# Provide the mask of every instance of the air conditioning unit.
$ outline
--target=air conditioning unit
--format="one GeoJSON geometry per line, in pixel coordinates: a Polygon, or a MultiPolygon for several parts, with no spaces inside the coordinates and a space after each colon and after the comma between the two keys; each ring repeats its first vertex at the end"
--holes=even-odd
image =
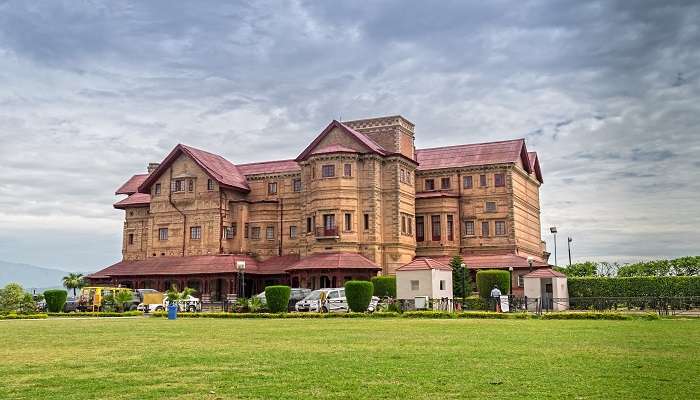
{"type": "Polygon", "coordinates": [[[424,310],[428,308],[429,304],[429,300],[428,296],[416,296],[414,299],[415,308],[418,310],[424,310]]]}

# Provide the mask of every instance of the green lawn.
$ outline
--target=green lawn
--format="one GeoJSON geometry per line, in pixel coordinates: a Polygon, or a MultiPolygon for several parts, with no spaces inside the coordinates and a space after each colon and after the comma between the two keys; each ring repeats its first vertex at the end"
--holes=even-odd
{"type": "Polygon", "coordinates": [[[446,399],[483,398],[622,399],[697,398],[700,388],[700,320],[614,321],[339,319],[313,320],[219,320],[138,318],[134,319],[0,321],[0,398],[41,399],[159,399],[166,398],[199,399],[231,398],[254,399],[446,399]]]}

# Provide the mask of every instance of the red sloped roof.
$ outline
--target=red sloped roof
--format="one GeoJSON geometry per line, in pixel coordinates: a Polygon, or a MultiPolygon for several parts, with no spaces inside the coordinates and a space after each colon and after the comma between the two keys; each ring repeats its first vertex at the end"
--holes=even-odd
{"type": "Polygon", "coordinates": [[[285,274],[286,269],[294,264],[299,261],[300,257],[297,253],[292,255],[288,255],[280,256],[273,257],[262,262],[258,262],[258,267],[255,273],[264,274],[285,274]]]}
{"type": "Polygon", "coordinates": [[[134,206],[144,206],[150,204],[150,195],[143,193],[134,193],[128,197],[114,204],[113,207],[117,209],[123,209],[127,207],[134,206]]]}
{"type": "MultiPolygon", "coordinates": [[[[514,269],[523,268],[529,268],[527,257],[509,253],[503,254],[491,254],[469,255],[460,255],[469,269],[504,269],[512,266],[514,269]]],[[[549,264],[540,260],[536,259],[533,262],[533,268],[538,268],[549,267],[549,264]]],[[[441,257],[437,259],[444,263],[449,263],[451,257],[441,257]]]]}
{"type": "Polygon", "coordinates": [[[238,168],[243,175],[267,174],[274,173],[296,172],[301,170],[299,164],[294,160],[281,160],[277,161],[271,161],[243,164],[239,164],[238,168]]]}
{"type": "Polygon", "coordinates": [[[528,152],[528,157],[529,159],[532,172],[534,172],[537,178],[540,183],[543,183],[543,180],[538,156],[536,152],[528,152]]]}
{"type": "Polygon", "coordinates": [[[427,270],[433,270],[431,269],[441,270],[452,271],[451,267],[439,261],[429,258],[415,258],[412,262],[408,263],[397,269],[397,271],[404,271],[427,270]]]}
{"type": "Polygon", "coordinates": [[[145,181],[149,174],[137,174],[134,175],[117,189],[115,193],[116,195],[125,194],[130,195],[135,193],[138,191],[138,187],[145,181]]]}
{"type": "Polygon", "coordinates": [[[252,258],[246,255],[213,255],[208,256],[166,257],[158,257],[148,258],[144,260],[130,261],[122,261],[112,265],[102,270],[89,275],[88,277],[144,276],[157,275],[178,275],[201,274],[236,273],[236,261],[242,260],[246,261],[246,272],[253,272],[257,267],[257,262],[252,258]]]}
{"type": "Polygon", "coordinates": [[[541,278],[562,277],[567,277],[563,274],[550,268],[542,268],[534,271],[525,275],[524,274],[524,278],[541,278]]]}
{"type": "Polygon", "coordinates": [[[386,155],[387,151],[367,136],[335,120],[334,119],[296,159],[296,161],[301,161],[306,159],[312,152],[325,136],[327,136],[334,128],[338,128],[344,131],[352,138],[366,147],[369,153],[370,152],[382,155],[386,155]]]}
{"type": "Polygon", "coordinates": [[[419,164],[417,170],[427,170],[458,167],[464,167],[506,163],[516,163],[520,157],[526,171],[530,172],[530,164],[525,145],[524,139],[476,144],[469,144],[416,150],[416,159],[419,164]]]}
{"type": "Polygon", "coordinates": [[[145,193],[149,192],[150,187],[155,181],[177,158],[181,154],[186,154],[193,160],[213,179],[223,186],[249,192],[250,188],[245,177],[236,166],[221,156],[181,144],[178,144],[153,173],[149,175],[139,187],[139,191],[145,193]]]}
{"type": "Polygon", "coordinates": [[[361,269],[382,270],[379,266],[370,260],[359,254],[355,253],[344,253],[335,252],[331,253],[318,253],[303,258],[285,270],[288,271],[315,269],[361,269]]]}

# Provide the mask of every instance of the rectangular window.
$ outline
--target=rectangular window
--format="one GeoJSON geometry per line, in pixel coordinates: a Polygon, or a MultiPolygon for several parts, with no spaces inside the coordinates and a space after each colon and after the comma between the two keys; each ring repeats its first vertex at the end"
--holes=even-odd
{"type": "Polygon", "coordinates": [[[405,235],[407,233],[407,229],[406,216],[402,215],[401,218],[401,233],[405,235]]]}
{"type": "Polygon", "coordinates": [[[405,178],[406,172],[402,167],[400,170],[400,181],[401,183],[405,183],[406,181],[406,176],[405,178]]]}
{"type": "Polygon", "coordinates": [[[159,240],[163,241],[168,240],[168,228],[160,228],[159,231],[159,240]]]}
{"type": "Polygon", "coordinates": [[[161,193],[161,185],[160,183],[156,183],[155,186],[154,194],[156,195],[160,195],[161,193]]]}
{"type": "Polygon", "coordinates": [[[192,179],[188,180],[188,191],[191,192],[194,190],[194,180],[190,180],[192,179]]]}
{"type": "Polygon", "coordinates": [[[322,168],[322,177],[325,178],[330,177],[334,177],[335,175],[335,165],[323,165],[322,168]]]}
{"type": "Polygon", "coordinates": [[[410,216],[408,219],[408,235],[411,236],[413,235],[413,220],[410,216]]]}
{"type": "Polygon", "coordinates": [[[324,214],[323,217],[324,229],[329,230],[330,230],[336,227],[335,220],[335,215],[333,214],[324,214]]]}
{"type": "Polygon", "coordinates": [[[311,217],[307,217],[306,222],[306,232],[308,233],[312,232],[312,221],[311,217]]]}
{"type": "Polygon", "coordinates": [[[438,215],[434,215],[432,216],[431,217],[431,229],[432,241],[440,241],[441,239],[441,227],[440,216],[438,215]]]}
{"type": "Polygon", "coordinates": [[[505,235],[506,233],[506,226],[505,221],[496,221],[495,224],[495,235],[505,235]]]}
{"type": "Polygon", "coordinates": [[[422,216],[416,216],[416,241],[420,242],[424,241],[424,236],[425,238],[424,231],[424,217],[422,216]]]}
{"type": "Polygon", "coordinates": [[[259,227],[252,227],[251,230],[251,239],[255,240],[259,240],[260,238],[260,232],[261,228],[259,227]]]}
{"type": "Polygon", "coordinates": [[[481,174],[479,178],[480,183],[480,187],[487,187],[487,180],[486,175],[481,174]]]}
{"type": "Polygon", "coordinates": [[[439,290],[446,290],[446,281],[444,280],[440,280],[439,283],[439,290]]]}
{"type": "Polygon", "coordinates": [[[214,190],[214,183],[212,179],[208,179],[207,182],[207,190],[212,191],[214,190]]]}
{"type": "Polygon", "coordinates": [[[472,176],[465,176],[463,179],[463,185],[465,189],[471,189],[473,186],[473,181],[472,176]]]}
{"type": "Polygon", "coordinates": [[[524,287],[524,280],[523,275],[518,275],[517,278],[517,286],[520,287],[524,287]]]}
{"type": "Polygon", "coordinates": [[[454,228],[453,223],[453,216],[451,215],[447,215],[447,239],[448,241],[452,241],[454,240],[453,229],[454,228]]]}
{"type": "Polygon", "coordinates": [[[351,215],[350,213],[345,213],[344,216],[344,230],[346,231],[350,231],[352,230],[352,226],[351,215]]]}
{"type": "Polygon", "coordinates": [[[344,165],[344,176],[347,177],[351,177],[352,175],[352,165],[347,163],[345,164],[344,165]]]}
{"type": "Polygon", "coordinates": [[[289,229],[289,236],[291,239],[295,239],[297,236],[297,227],[295,226],[290,226],[289,229]]]}
{"type": "Polygon", "coordinates": [[[432,179],[426,179],[424,182],[424,190],[426,191],[430,191],[435,189],[434,180],[432,179]]]}
{"type": "Polygon", "coordinates": [[[132,233],[128,234],[128,243],[129,245],[133,245],[134,243],[134,235],[135,234],[132,233]]]}
{"type": "Polygon", "coordinates": [[[418,291],[419,289],[419,281],[417,280],[411,280],[410,282],[411,286],[411,290],[414,291],[418,291]]]}
{"type": "Polygon", "coordinates": [[[250,234],[250,228],[249,223],[245,223],[244,226],[244,238],[249,238],[250,234]]]}
{"type": "Polygon", "coordinates": [[[450,183],[450,179],[449,177],[447,178],[441,178],[441,189],[449,189],[451,185],[450,183]]]}
{"type": "Polygon", "coordinates": [[[369,214],[364,214],[364,230],[369,230],[369,214]]]}
{"type": "Polygon", "coordinates": [[[225,234],[225,238],[228,239],[232,239],[236,236],[237,232],[237,224],[235,223],[231,223],[231,226],[227,227],[226,226],[225,234]]]}
{"type": "Polygon", "coordinates": [[[184,181],[185,180],[174,180],[172,186],[172,191],[175,192],[182,192],[185,190],[184,181]]]}
{"type": "Polygon", "coordinates": [[[269,182],[268,185],[268,194],[272,195],[277,194],[277,183],[275,182],[269,182]]]}
{"type": "Polygon", "coordinates": [[[497,207],[496,202],[491,202],[487,201],[485,204],[485,211],[488,212],[495,212],[497,211],[497,207]]]}
{"type": "Polygon", "coordinates": [[[293,182],[293,191],[296,192],[300,192],[301,190],[301,179],[294,179],[293,182]]]}
{"type": "Polygon", "coordinates": [[[274,240],[274,227],[272,226],[268,226],[266,229],[266,239],[269,240],[274,240]]]}
{"type": "Polygon", "coordinates": [[[489,235],[489,223],[488,221],[484,221],[483,223],[482,221],[482,236],[484,237],[488,237],[489,235]]]}
{"type": "Polygon", "coordinates": [[[190,228],[191,235],[191,239],[196,240],[202,239],[201,238],[201,227],[199,226],[194,226],[190,228]]]}
{"type": "Polygon", "coordinates": [[[468,236],[474,236],[475,234],[475,226],[474,221],[465,221],[465,234],[468,236]]]}
{"type": "Polygon", "coordinates": [[[505,175],[502,173],[496,173],[498,174],[494,174],[494,186],[497,187],[504,187],[505,185],[505,175]]]}

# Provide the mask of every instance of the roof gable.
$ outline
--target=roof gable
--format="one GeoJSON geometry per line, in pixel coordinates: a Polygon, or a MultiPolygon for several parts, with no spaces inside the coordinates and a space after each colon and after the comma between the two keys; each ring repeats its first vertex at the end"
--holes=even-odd
{"type": "Polygon", "coordinates": [[[466,167],[505,163],[517,163],[521,161],[524,169],[530,173],[530,164],[524,139],[513,140],[474,144],[469,144],[423,149],[416,149],[416,159],[419,163],[418,170],[429,170],[447,168],[466,167]]]}
{"type": "Polygon", "coordinates": [[[129,195],[133,194],[137,192],[139,187],[145,180],[149,174],[137,174],[134,175],[117,189],[115,193],[117,195],[124,194],[129,195]]]}
{"type": "Polygon", "coordinates": [[[420,257],[413,260],[413,261],[398,268],[397,271],[407,271],[430,270],[439,270],[452,271],[452,268],[450,266],[431,258],[424,258],[420,257]]]}
{"type": "Polygon", "coordinates": [[[181,144],[178,144],[160,164],[158,168],[150,174],[138,188],[139,192],[146,193],[150,193],[150,187],[177,159],[180,155],[184,154],[193,160],[210,177],[216,181],[223,187],[230,188],[246,192],[250,191],[246,178],[235,165],[224,158],[218,155],[181,144]]]}
{"type": "Polygon", "coordinates": [[[529,162],[531,167],[531,171],[535,173],[537,180],[541,183],[543,183],[543,180],[538,156],[536,152],[528,152],[529,162]]]}
{"type": "MultiPolygon", "coordinates": [[[[314,140],[296,159],[296,161],[301,161],[305,160],[312,155],[318,146],[323,143],[325,138],[335,130],[342,132],[355,141],[364,152],[369,153],[373,153],[381,155],[386,155],[388,152],[375,142],[365,135],[335,120],[333,120],[314,140]]],[[[329,143],[324,147],[336,146],[340,146],[346,149],[350,148],[339,143],[329,143]]],[[[347,152],[347,150],[340,150],[337,152],[347,152]]]]}

